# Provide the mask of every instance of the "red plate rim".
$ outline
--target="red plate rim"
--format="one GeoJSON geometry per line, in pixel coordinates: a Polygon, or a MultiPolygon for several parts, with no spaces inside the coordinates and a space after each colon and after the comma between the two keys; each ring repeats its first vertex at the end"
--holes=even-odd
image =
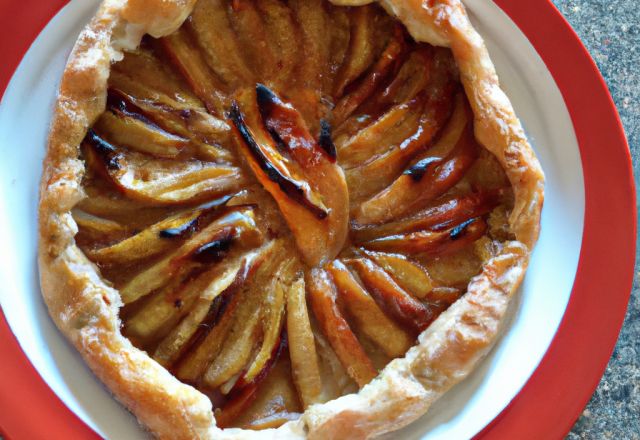
{"type": "MultiPolygon", "coordinates": [[[[625,314],[633,280],[636,240],[636,214],[635,189],[630,155],[622,125],[607,87],[594,62],[577,36],[550,0],[493,0],[514,22],[534,46],[554,78],[562,94],[570,114],[580,149],[585,181],[585,222],[578,269],[568,306],[559,328],[541,363],[516,397],[474,440],[564,439],[599,383],[615,345],[625,314]],[[607,155],[601,154],[605,144],[607,155]],[[593,276],[602,273],[608,276],[593,276]]],[[[4,353],[0,368],[0,430],[7,440],[23,440],[36,438],[75,439],[100,439],[98,435],[65,406],[41,378],[20,347],[0,308],[0,353],[4,353]]],[[[0,0],[0,48],[4,59],[0,66],[0,96],[4,92],[16,68],[39,33],[68,0],[24,0],[20,2],[0,0]]]]}

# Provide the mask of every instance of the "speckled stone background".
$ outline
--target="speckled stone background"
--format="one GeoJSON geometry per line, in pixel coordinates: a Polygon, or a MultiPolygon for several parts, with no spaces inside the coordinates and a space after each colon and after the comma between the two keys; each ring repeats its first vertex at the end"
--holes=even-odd
{"type": "MultiPolygon", "coordinates": [[[[614,99],[626,133],[633,161],[636,187],[640,181],[640,3],[636,0],[552,0],[577,33],[594,59],[604,78],[614,99]]],[[[588,439],[593,440],[607,439],[624,440],[640,439],[640,276],[639,253],[637,257],[633,289],[624,324],[614,351],[605,373],[596,391],[566,440],[588,439]]]]}

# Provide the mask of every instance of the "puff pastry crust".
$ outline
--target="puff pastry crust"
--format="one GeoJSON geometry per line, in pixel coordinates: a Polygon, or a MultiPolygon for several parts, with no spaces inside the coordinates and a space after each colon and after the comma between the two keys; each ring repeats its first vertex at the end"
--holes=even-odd
{"type": "MultiPolygon", "coordinates": [[[[84,196],[80,183],[85,168],[79,157],[79,146],[89,127],[104,110],[110,65],[122,56],[122,50],[135,48],[144,34],[160,37],[174,32],[191,12],[196,0],[106,0],[79,38],[70,57],[62,79],[48,143],[40,191],[39,218],[39,257],[42,288],[51,316],[97,376],[123,405],[137,417],[143,427],[162,439],[321,439],[336,438],[365,439],[398,429],[414,421],[451,387],[466,377],[492,347],[499,335],[507,307],[524,275],[532,250],[539,235],[544,179],[543,173],[508,99],[500,88],[498,78],[483,41],[471,25],[460,0],[384,0],[379,3],[405,25],[415,40],[451,48],[461,75],[461,80],[474,112],[476,139],[497,157],[506,172],[515,194],[515,206],[509,217],[510,231],[517,240],[507,241],[499,254],[488,261],[481,274],[471,281],[467,293],[438,318],[419,338],[419,343],[402,358],[392,361],[376,379],[357,393],[309,408],[298,421],[290,422],[275,430],[251,431],[217,428],[209,399],[193,388],[180,382],[145,353],[134,347],[120,332],[119,309],[122,305],[119,294],[101,279],[96,268],[73,243],[77,227],[69,212],[84,196]]],[[[332,0],[336,5],[365,5],[369,0],[332,0]]]]}

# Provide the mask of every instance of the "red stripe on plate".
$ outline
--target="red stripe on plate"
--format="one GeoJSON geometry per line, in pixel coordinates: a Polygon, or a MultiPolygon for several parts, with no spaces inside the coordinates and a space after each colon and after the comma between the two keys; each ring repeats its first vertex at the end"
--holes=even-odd
{"type": "Polygon", "coordinates": [[[576,34],[553,4],[547,0],[524,1],[494,0],[525,34],[545,63],[561,91],[573,123],[580,149],[585,181],[585,223],[578,270],[567,309],[553,341],[538,367],[520,392],[503,412],[473,440],[544,440],[564,439],[594,392],[606,368],[623,322],[632,286],[636,243],[636,199],[631,160],[622,125],[607,87],[594,62],[576,34]]]}
{"type": "Polygon", "coordinates": [[[10,0],[0,0],[0,45],[3,60],[0,64],[0,97],[2,96],[14,72],[33,42],[47,24],[69,0],[24,0],[20,1],[10,0]]]}
{"type": "Polygon", "coordinates": [[[52,390],[47,385],[29,361],[11,331],[0,308],[0,352],[2,356],[0,363],[0,428],[6,440],[72,439],[97,440],[102,438],[80,420],[74,413],[70,411],[52,390]]]}

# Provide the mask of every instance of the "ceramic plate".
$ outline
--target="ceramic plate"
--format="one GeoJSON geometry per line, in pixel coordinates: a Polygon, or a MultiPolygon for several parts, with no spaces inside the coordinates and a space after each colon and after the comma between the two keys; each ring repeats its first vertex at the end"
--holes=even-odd
{"type": "MultiPolygon", "coordinates": [[[[511,311],[510,329],[471,375],[440,399],[423,418],[386,438],[421,439],[560,439],[566,435],[598,383],[613,348],[626,309],[633,272],[635,237],[635,200],[629,154],[617,114],[599,72],[573,32],[548,1],[465,0],[471,20],[485,40],[505,90],[525,128],[547,177],[541,236],[511,311]]],[[[0,221],[1,277],[0,302],[6,321],[0,316],[0,352],[4,353],[0,374],[0,428],[7,439],[66,438],[145,439],[134,418],[110,396],[49,318],[38,281],[36,216],[38,185],[56,91],[67,57],[79,33],[98,8],[99,0],[72,0],[48,21],[56,6],[42,0],[29,0],[17,6],[0,3],[0,47],[9,57],[0,70],[0,91],[7,86],[0,105],[0,221]]]]}

